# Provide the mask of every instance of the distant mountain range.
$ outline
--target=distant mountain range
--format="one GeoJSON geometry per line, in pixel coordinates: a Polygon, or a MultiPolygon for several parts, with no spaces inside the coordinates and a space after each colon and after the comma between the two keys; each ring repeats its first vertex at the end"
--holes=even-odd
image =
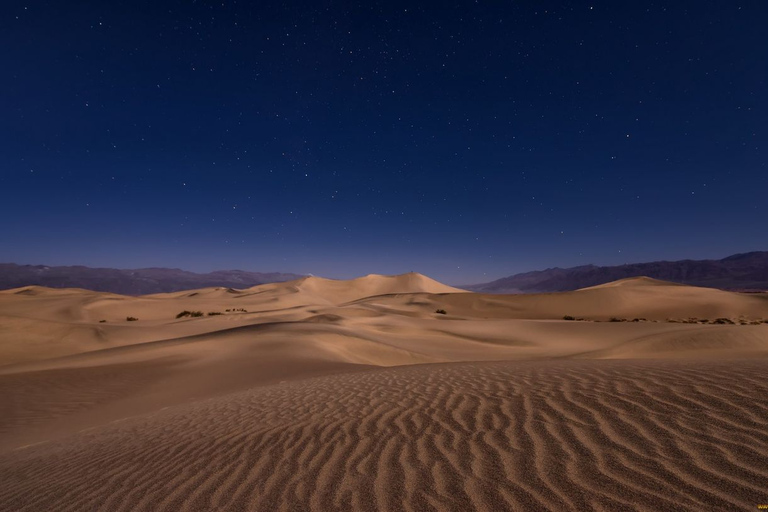
{"type": "Polygon", "coordinates": [[[93,268],[82,266],[64,266],[20,265],[9,263],[0,265],[0,289],[6,289],[34,285],[56,288],[66,288],[71,287],[129,295],[139,295],[168,292],[210,287],[246,288],[266,283],[289,281],[305,276],[287,273],[264,273],[235,270],[217,271],[209,273],[196,273],[178,269],[158,268],[133,269],[93,268]]]}
{"type": "MultiPolygon", "coordinates": [[[[768,290],[768,251],[738,254],[719,260],[699,260],[661,261],[613,266],[588,265],[569,268],[555,268],[518,274],[487,283],[463,286],[462,289],[485,293],[540,293],[566,291],[598,285],[630,277],[645,276],[662,280],[697,286],[746,291],[768,290]]],[[[93,268],[82,266],[56,266],[5,264],[0,263],[0,289],[37,285],[55,288],[71,287],[129,295],[140,295],[212,287],[247,288],[261,284],[294,280],[305,276],[289,273],[266,273],[231,270],[197,273],[177,269],[161,268],[129,269],[93,268]]]]}
{"type": "Polygon", "coordinates": [[[690,285],[723,289],[748,291],[755,290],[768,290],[768,252],[751,252],[732,256],[719,260],[699,260],[661,261],[613,266],[601,266],[589,265],[570,268],[555,268],[518,274],[487,283],[461,287],[471,291],[487,293],[536,293],[566,291],[598,285],[629,277],[645,276],[657,279],[690,285]]]}

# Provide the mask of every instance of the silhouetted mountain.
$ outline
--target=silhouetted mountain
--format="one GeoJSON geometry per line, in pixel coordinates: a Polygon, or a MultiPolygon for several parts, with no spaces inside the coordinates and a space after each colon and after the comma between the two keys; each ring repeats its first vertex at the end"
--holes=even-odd
{"type": "Polygon", "coordinates": [[[657,279],[691,285],[732,290],[768,290],[768,252],[751,252],[732,256],[719,260],[698,260],[662,261],[611,266],[601,266],[589,265],[570,268],[555,268],[518,274],[488,283],[461,287],[472,291],[490,293],[529,293],[567,291],[602,284],[629,277],[645,276],[657,279]]]}
{"type": "Polygon", "coordinates": [[[202,274],[177,269],[159,268],[131,269],[93,268],[82,266],[64,266],[52,267],[37,265],[0,264],[0,289],[6,289],[34,285],[58,288],[66,288],[71,287],[129,295],[138,295],[177,291],[216,286],[236,288],[246,288],[260,284],[293,280],[304,276],[287,273],[261,273],[236,270],[218,271],[202,274]]]}

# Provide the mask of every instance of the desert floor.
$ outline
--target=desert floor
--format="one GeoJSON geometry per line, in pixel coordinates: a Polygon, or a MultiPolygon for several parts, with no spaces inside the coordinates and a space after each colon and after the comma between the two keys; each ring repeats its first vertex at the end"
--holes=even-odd
{"type": "Polygon", "coordinates": [[[768,497],[768,294],[740,294],[636,278],[568,293],[532,295],[484,295],[462,292],[418,274],[339,281],[312,278],[239,290],[217,288],[135,297],[73,289],[59,290],[31,287],[0,292],[0,510],[54,511],[217,510],[490,510],[756,510],[768,497]],[[204,313],[176,318],[183,311],[204,313]]]}

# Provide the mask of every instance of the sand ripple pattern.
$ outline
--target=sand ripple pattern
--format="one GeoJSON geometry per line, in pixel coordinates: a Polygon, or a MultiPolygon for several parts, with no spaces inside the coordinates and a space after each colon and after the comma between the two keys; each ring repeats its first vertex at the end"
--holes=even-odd
{"type": "Polygon", "coordinates": [[[755,510],[757,504],[768,503],[768,362],[570,361],[500,362],[412,366],[315,378],[261,388],[173,408],[80,433],[63,441],[41,444],[0,454],[0,510],[26,511],[251,510],[258,511],[393,510],[416,511],[447,510],[463,511],[538,510],[666,511],[755,510]]]}

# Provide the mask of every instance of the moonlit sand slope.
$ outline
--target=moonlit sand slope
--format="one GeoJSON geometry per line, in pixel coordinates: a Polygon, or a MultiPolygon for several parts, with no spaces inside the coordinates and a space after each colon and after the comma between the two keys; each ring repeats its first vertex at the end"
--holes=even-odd
{"type": "Polygon", "coordinates": [[[768,323],[768,300],[760,294],[738,294],[636,279],[568,293],[531,296],[487,296],[461,292],[414,273],[395,277],[370,276],[347,282],[310,278],[244,290],[208,289],[134,298],[79,290],[55,290],[33,287],[0,292],[0,450],[0,510],[740,510],[768,502],[768,323]],[[667,322],[668,320],[730,318],[736,325],[667,322]],[[221,315],[176,319],[182,310],[218,311],[221,315]],[[606,322],[611,316],[648,319],[640,322],[606,322]],[[584,321],[563,321],[564,314],[584,317],[584,321]]]}

